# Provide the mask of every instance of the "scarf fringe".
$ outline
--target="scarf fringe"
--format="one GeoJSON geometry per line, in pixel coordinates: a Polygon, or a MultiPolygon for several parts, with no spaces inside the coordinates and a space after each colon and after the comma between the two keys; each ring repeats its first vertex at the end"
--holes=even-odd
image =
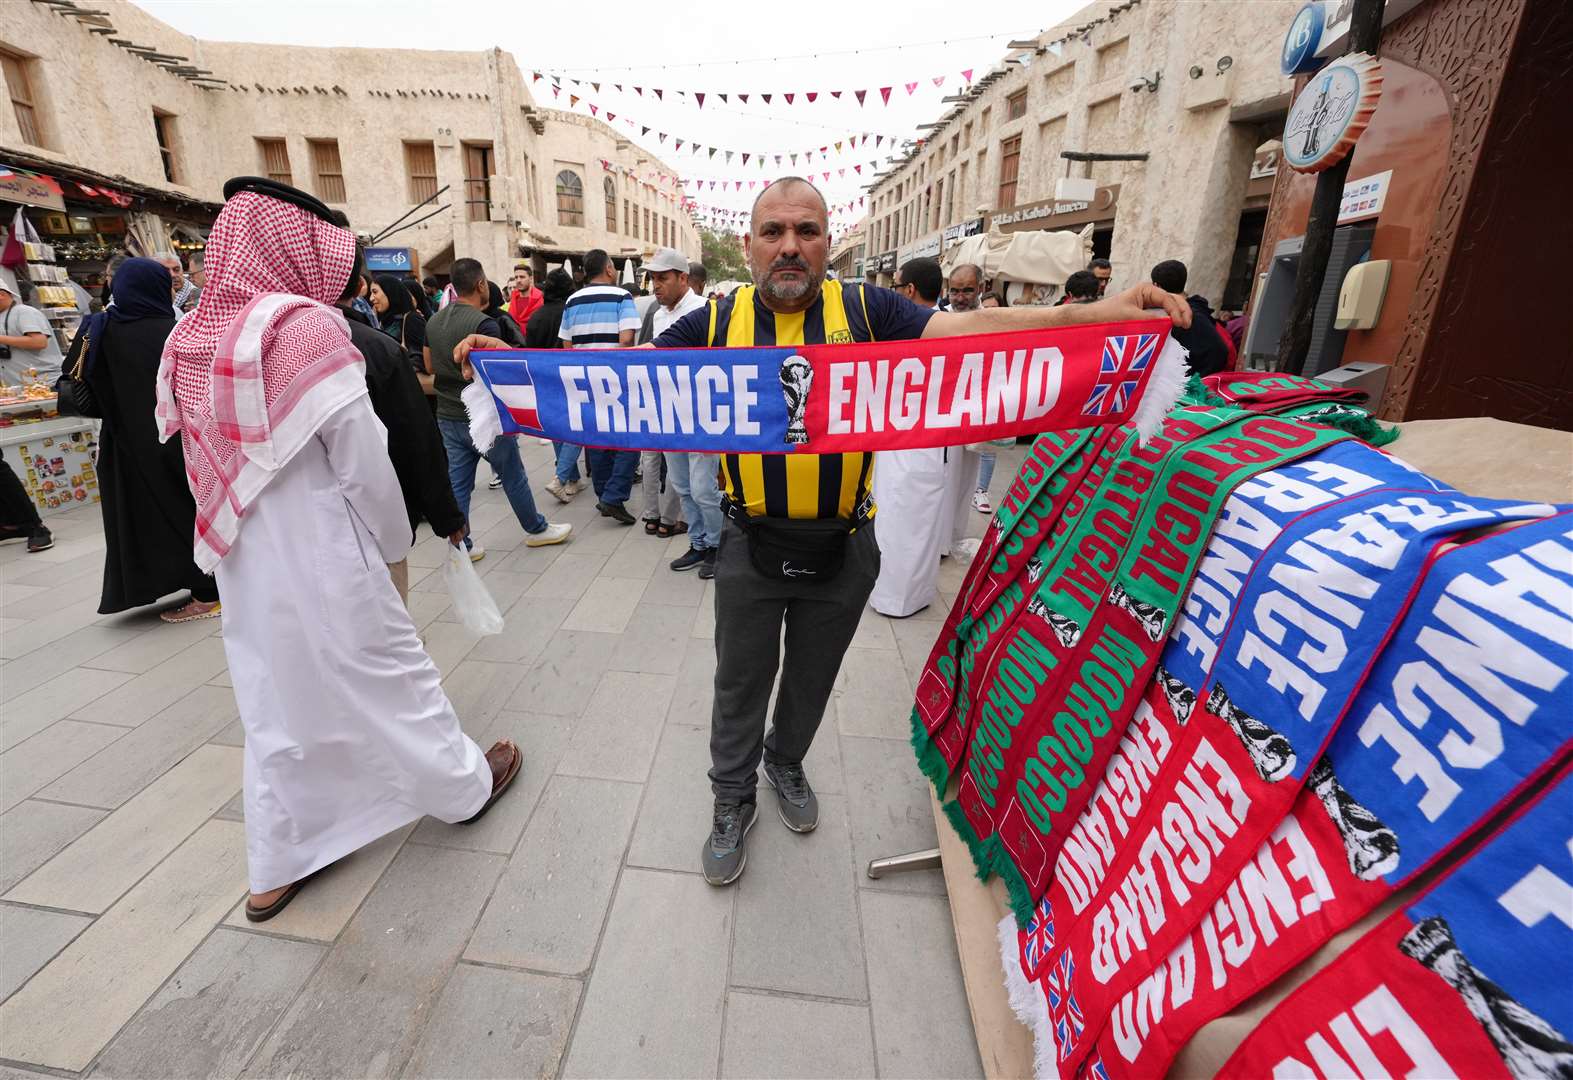
{"type": "Polygon", "coordinates": [[[1033,1075],[1040,1078],[1057,1076],[1057,1050],[1046,999],[1041,989],[1027,979],[1021,968],[1020,955],[1021,949],[1017,926],[1011,916],[1004,916],[997,926],[1005,988],[1010,1006],[1020,1023],[1032,1032],[1034,1039],[1033,1075]]]}
{"type": "Polygon", "coordinates": [[[1165,416],[1182,401],[1182,394],[1187,390],[1188,364],[1188,351],[1170,337],[1156,359],[1155,367],[1139,400],[1136,411],[1131,421],[1142,444],[1160,431],[1165,416]]]}
{"type": "Polygon", "coordinates": [[[470,437],[475,447],[484,455],[503,434],[502,427],[496,404],[490,392],[482,382],[477,380],[466,386],[461,394],[461,399],[467,411],[470,437]]]}

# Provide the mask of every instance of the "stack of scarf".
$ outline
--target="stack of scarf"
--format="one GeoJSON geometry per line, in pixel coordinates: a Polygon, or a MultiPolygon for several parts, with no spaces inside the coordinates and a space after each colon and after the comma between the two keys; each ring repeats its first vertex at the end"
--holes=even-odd
{"type": "MultiPolygon", "coordinates": [[[[1038,1037],[1038,1075],[1159,1075],[1194,1030],[1255,992],[1431,862],[1399,859],[1393,830],[1363,810],[1379,774],[1426,775],[1390,720],[1415,701],[1370,707],[1364,738],[1384,723],[1400,761],[1345,765],[1364,744],[1342,722],[1361,711],[1368,684],[1391,691],[1397,673],[1373,683],[1373,664],[1405,661],[1458,627],[1406,621],[1406,611],[1453,613],[1442,590],[1463,580],[1492,582],[1480,560],[1530,548],[1554,568],[1536,578],[1553,610],[1573,608],[1573,556],[1561,553],[1566,519],[1516,528],[1453,558],[1434,595],[1420,589],[1444,549],[1479,530],[1552,515],[1552,507],[1469,498],[1350,438],[1349,428],[1380,431],[1350,393],[1303,379],[1232,372],[1195,383],[1158,438],[1139,448],[1124,430],[1062,433],[1039,441],[992,523],[918,685],[912,739],[922,770],[934,783],[981,876],[1001,875],[1014,913],[1001,924],[1002,951],[1013,1004],[1038,1037]],[[1199,981],[1199,965],[1214,989],[1166,996],[1166,980],[1199,981]],[[1218,951],[1229,934],[1260,944],[1218,951]],[[1336,408],[1331,423],[1311,413],[1336,408]]],[[[1524,738],[1530,749],[1442,828],[1435,856],[1556,755],[1567,734],[1524,738]]],[[[1565,615],[1528,644],[1505,635],[1551,683],[1573,660],[1545,654],[1543,637],[1568,622],[1565,615]]],[[[1456,659],[1467,685],[1489,695],[1493,677],[1469,633],[1456,659]]],[[[1542,717],[1540,700],[1516,685],[1502,705],[1542,717]]],[[[1424,739],[1434,747],[1447,731],[1435,723],[1424,739]]]]}

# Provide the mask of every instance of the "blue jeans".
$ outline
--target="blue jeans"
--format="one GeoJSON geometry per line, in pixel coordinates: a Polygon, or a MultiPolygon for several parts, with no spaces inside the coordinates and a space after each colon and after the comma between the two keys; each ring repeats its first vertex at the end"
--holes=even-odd
{"type": "Polygon", "coordinates": [[[723,522],[718,484],[718,459],[715,455],[687,452],[666,452],[666,457],[669,483],[682,503],[684,519],[688,524],[691,548],[698,550],[713,549],[719,546],[723,522]]]}
{"type": "Polygon", "coordinates": [[[990,486],[993,474],[995,470],[997,454],[993,451],[986,451],[981,453],[981,458],[979,476],[977,484],[977,491],[987,492],[990,486]]]}
{"type": "Polygon", "coordinates": [[[577,463],[581,447],[576,445],[555,441],[552,444],[556,458],[556,478],[560,484],[576,482],[581,478],[577,463]]]}
{"type": "MultiPolygon", "coordinates": [[[[438,418],[437,422],[442,435],[447,456],[450,482],[456,502],[467,519],[477,466],[482,455],[502,480],[503,489],[521,525],[527,533],[536,534],[547,528],[548,522],[537,510],[517,447],[516,437],[502,436],[485,455],[477,451],[470,439],[467,421],[438,418]]],[[[467,534],[466,547],[473,546],[467,534]]]]}
{"type": "Polygon", "coordinates": [[[634,475],[637,470],[640,458],[639,451],[622,451],[592,448],[587,450],[587,454],[593,487],[599,501],[611,505],[625,504],[631,493],[634,475]]]}

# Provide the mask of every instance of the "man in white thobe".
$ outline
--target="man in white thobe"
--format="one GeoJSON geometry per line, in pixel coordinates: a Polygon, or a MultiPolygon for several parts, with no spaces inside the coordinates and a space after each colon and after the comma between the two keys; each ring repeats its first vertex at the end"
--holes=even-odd
{"type": "Polygon", "coordinates": [[[427,814],[449,822],[472,820],[490,807],[519,771],[523,755],[510,740],[484,753],[463,732],[389,574],[388,565],[405,557],[412,537],[401,493],[366,387],[363,363],[334,304],[358,264],[354,234],[334,224],[329,209],[304,192],[255,177],[231,180],[206,253],[207,288],[200,308],[179,323],[167,342],[159,374],[157,413],[164,439],[180,433],[198,508],[194,560],[217,577],[224,598],[224,645],[245,732],[244,789],[250,895],[245,914],[254,922],[276,916],[315,872],[377,838],[427,814]]]}

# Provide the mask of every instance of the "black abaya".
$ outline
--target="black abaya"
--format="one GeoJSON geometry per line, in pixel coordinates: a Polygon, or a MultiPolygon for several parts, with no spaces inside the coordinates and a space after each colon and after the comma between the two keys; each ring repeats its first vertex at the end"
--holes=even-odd
{"type": "Polygon", "coordinates": [[[195,505],[188,485],[180,439],[159,443],[155,414],[155,383],[163,344],[176,323],[173,317],[107,323],[88,381],[102,412],[103,426],[99,438],[98,467],[106,546],[105,566],[100,613],[112,613],[147,604],[186,588],[197,601],[211,602],[219,598],[213,578],[199,571],[193,560],[195,505]]]}

